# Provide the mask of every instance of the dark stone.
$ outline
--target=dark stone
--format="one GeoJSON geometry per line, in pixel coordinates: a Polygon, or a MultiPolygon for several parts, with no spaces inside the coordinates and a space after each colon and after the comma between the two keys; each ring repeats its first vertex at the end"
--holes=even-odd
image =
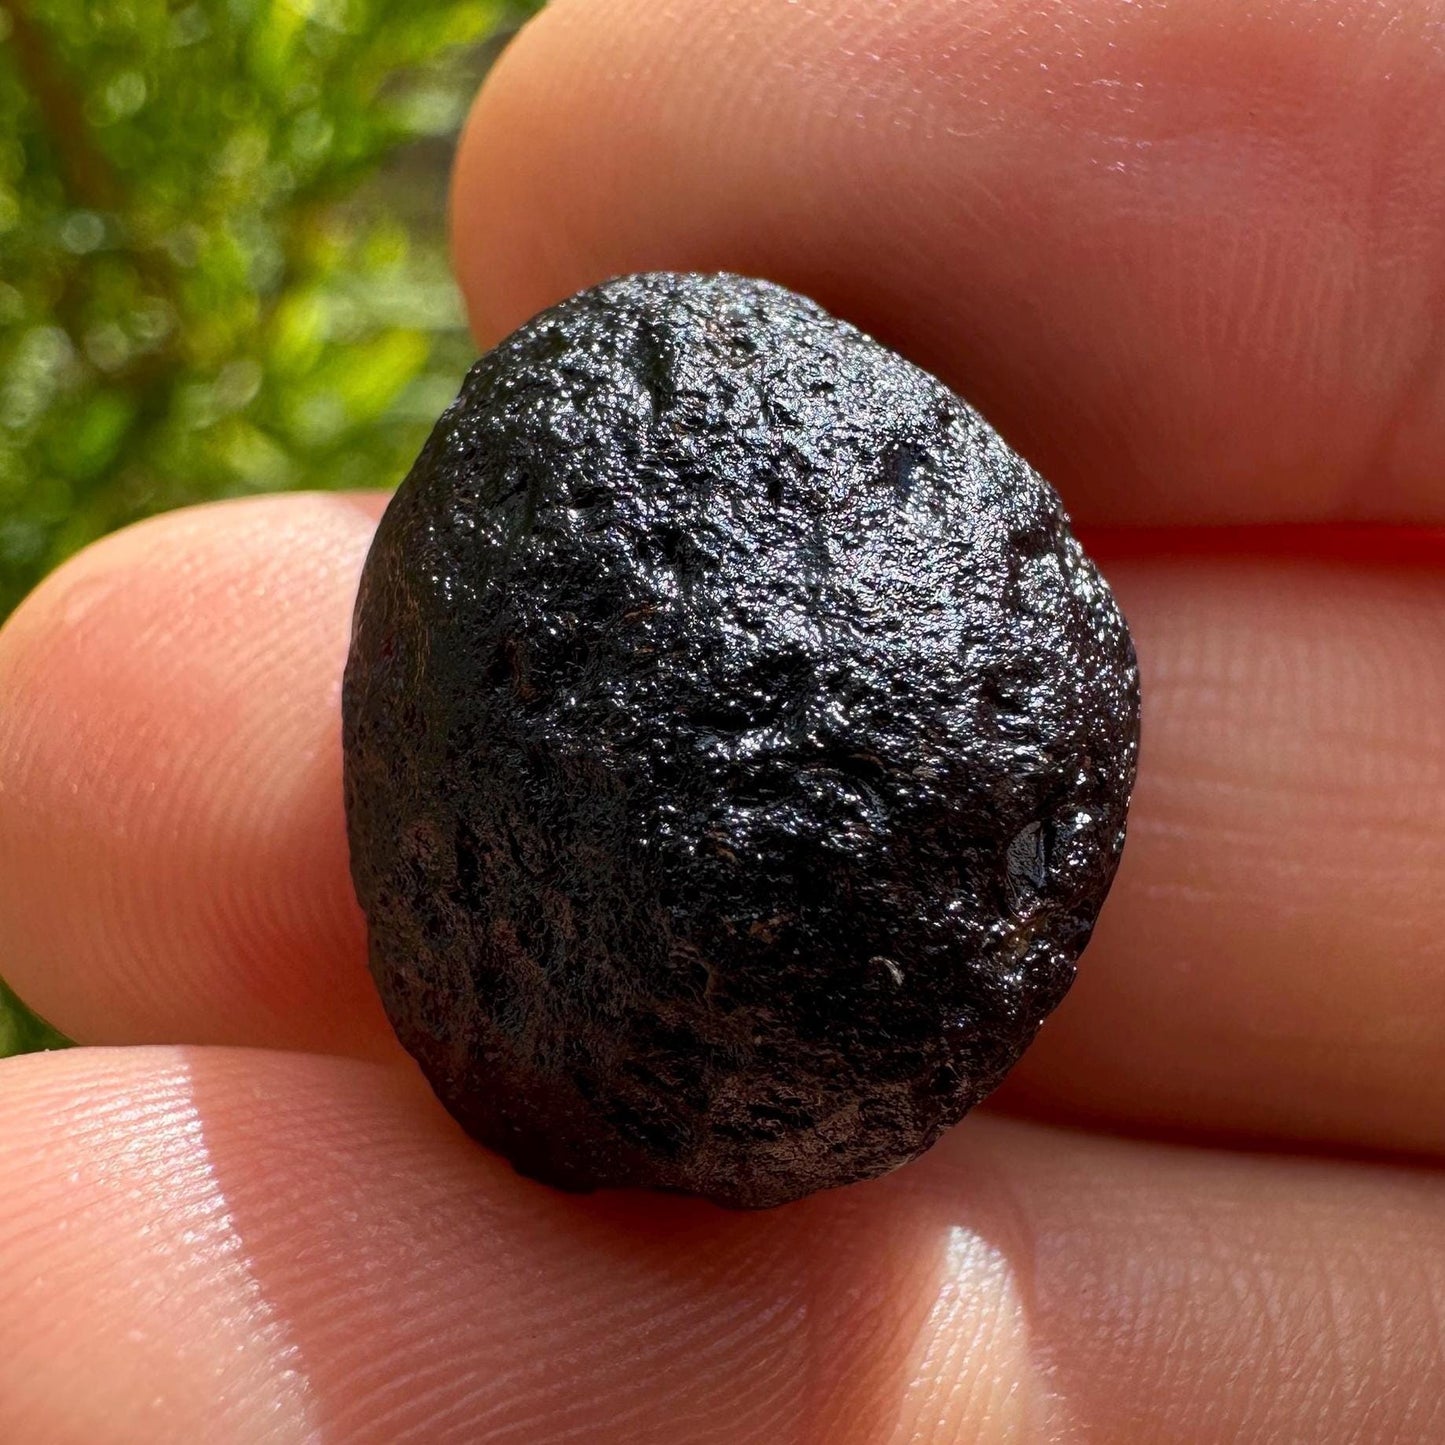
{"type": "Polygon", "coordinates": [[[1000,1081],[1067,990],[1119,860],[1137,749],[1137,677],[1130,637],[1108,589],[1073,538],[1054,492],[969,408],[932,377],[790,291],[739,277],[660,274],[623,278],[582,294],[534,319],[478,362],[385,514],[365,568],[344,692],[346,788],[354,880],[370,924],[371,966],[397,1033],[461,1125],[529,1175],[569,1189],[637,1185],[696,1193],[730,1206],[761,1207],[885,1172],[921,1153],[1000,1081]]]}

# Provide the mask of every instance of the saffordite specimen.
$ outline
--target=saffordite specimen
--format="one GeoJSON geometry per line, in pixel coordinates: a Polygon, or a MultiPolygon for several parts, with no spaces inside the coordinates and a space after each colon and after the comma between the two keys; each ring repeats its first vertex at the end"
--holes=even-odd
{"type": "Polygon", "coordinates": [[[364,570],[344,695],[346,787],[354,879],[370,924],[371,966],[397,1033],[461,1124],[529,1175],[569,1189],[643,1184],[756,1208],[882,1173],[918,1154],[997,1084],[1065,993],[1118,863],[1137,750],[1137,674],[1129,635],[1109,591],[1072,536],[1054,492],[941,383],[796,294],[739,277],[659,274],[615,280],[538,316],[477,363],[386,513],[364,570]]]}

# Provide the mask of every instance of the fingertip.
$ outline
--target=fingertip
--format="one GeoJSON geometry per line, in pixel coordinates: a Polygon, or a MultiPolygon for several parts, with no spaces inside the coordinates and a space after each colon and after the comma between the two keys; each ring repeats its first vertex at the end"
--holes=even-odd
{"type": "Polygon", "coordinates": [[[619,0],[555,0],[511,46],[479,95],[458,159],[452,211],[456,267],[478,337],[488,345],[540,309],[613,274],[650,269],[726,269],[764,276],[804,291],[955,385],[1058,485],[1078,516],[1121,523],[1439,518],[1443,367],[1435,317],[1445,266],[1438,101],[1440,44],[1428,6],[1397,15],[1346,0],[1158,4],[935,0],[863,8],[829,0],[717,0],[703,8],[619,0]]]}
{"type": "Polygon", "coordinates": [[[576,96],[558,92],[572,88],[567,69],[553,62],[556,54],[566,54],[579,22],[573,6],[551,4],[532,17],[510,41],[486,77],[463,126],[453,166],[448,215],[452,261],[472,332],[480,347],[490,347],[551,299],[558,268],[567,269],[570,238],[565,233],[567,211],[539,216],[530,206],[513,204],[514,191],[539,165],[552,173],[553,183],[565,192],[570,178],[556,160],[568,154],[566,131],[577,119],[576,96]]]}
{"type": "Polygon", "coordinates": [[[364,968],[364,926],[350,889],[340,783],[339,690],[355,584],[382,498],[296,495],[224,503],[167,514],[107,538],[60,569],[25,602],[0,633],[0,951],[16,991],[71,1037],[94,1042],[255,1042],[373,1052],[391,1045],[364,968]]]}
{"type": "Polygon", "coordinates": [[[203,1438],[221,1445],[298,1445],[316,1438],[307,1385],[286,1326],[263,1294],[211,1163],[184,1050],[77,1050],[4,1062],[7,1113],[0,1180],[0,1437],[13,1442],[130,1441],[177,1445],[203,1438]]]}

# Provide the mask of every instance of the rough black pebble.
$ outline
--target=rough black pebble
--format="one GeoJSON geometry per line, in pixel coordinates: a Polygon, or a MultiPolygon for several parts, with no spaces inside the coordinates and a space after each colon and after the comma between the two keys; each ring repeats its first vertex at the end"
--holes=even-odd
{"type": "Polygon", "coordinates": [[[354,879],[370,925],[371,966],[396,1030],[456,1118],[525,1173],[571,1190],[634,1184],[700,1194],[728,1206],[763,1207],[887,1171],[922,1152],[1002,1079],[1067,989],[1119,860],[1137,749],[1138,682],[1130,636],[1109,591],[1072,536],[1054,492],[941,383],[794,293],[737,276],[655,274],[619,279],[573,298],[527,324],[477,363],[385,515],[365,568],[344,692],[346,790],[354,879]]]}

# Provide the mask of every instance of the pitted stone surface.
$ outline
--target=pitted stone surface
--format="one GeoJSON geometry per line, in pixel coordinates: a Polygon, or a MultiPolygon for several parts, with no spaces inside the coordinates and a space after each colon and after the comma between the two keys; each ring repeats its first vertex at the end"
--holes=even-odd
{"type": "Polygon", "coordinates": [[[937,380],[796,294],[742,277],[657,274],[617,279],[539,315],[478,362],[387,511],[365,567],[345,688],[346,787],[354,880],[369,921],[372,969],[397,1033],[463,1127],[529,1174],[568,1189],[637,1185],[696,1193],[730,1206],[761,1207],[887,1171],[920,1153],[1000,1081],[1067,990],[1119,860],[1138,744],[1138,683],[1131,641],[1111,594],[1073,537],[1054,491],[937,380]]]}

